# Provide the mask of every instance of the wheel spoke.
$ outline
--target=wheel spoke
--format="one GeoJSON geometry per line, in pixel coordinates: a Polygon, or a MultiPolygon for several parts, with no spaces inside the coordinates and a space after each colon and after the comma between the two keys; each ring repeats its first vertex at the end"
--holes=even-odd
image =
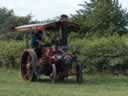
{"type": "Polygon", "coordinates": [[[26,50],[22,56],[21,62],[21,66],[22,78],[23,76],[24,80],[28,80],[31,81],[36,80],[37,76],[38,75],[34,73],[36,73],[35,70],[37,68],[35,68],[37,60],[36,52],[35,51],[31,49],[32,50],[26,50]]]}

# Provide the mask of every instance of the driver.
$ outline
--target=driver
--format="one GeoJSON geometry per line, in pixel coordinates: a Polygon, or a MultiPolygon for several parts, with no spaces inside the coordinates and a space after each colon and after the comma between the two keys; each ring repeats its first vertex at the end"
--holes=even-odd
{"type": "Polygon", "coordinates": [[[31,44],[32,48],[37,48],[43,43],[42,40],[43,32],[41,30],[37,32],[33,32],[32,35],[32,39],[31,44]]]}
{"type": "Polygon", "coordinates": [[[41,56],[41,47],[43,44],[42,40],[43,32],[41,30],[37,32],[33,32],[32,35],[32,39],[31,43],[32,49],[33,47],[36,52],[39,59],[41,56]]]}

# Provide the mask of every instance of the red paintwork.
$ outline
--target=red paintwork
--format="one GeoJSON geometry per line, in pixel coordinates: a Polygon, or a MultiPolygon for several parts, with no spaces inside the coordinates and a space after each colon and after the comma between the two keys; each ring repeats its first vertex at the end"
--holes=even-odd
{"type": "Polygon", "coordinates": [[[36,26],[36,30],[44,30],[46,28],[43,26],[36,26]]]}
{"type": "Polygon", "coordinates": [[[48,59],[48,63],[51,64],[55,64],[56,62],[56,56],[54,55],[62,53],[57,49],[53,49],[50,47],[45,47],[47,48],[43,48],[42,51],[43,56],[46,56],[48,59]]]}

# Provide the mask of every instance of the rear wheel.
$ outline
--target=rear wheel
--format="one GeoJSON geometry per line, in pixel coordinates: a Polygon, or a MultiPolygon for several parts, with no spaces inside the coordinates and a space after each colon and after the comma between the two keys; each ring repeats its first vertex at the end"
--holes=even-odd
{"type": "Polygon", "coordinates": [[[36,52],[35,54],[34,50],[28,50],[24,52],[22,56],[21,63],[21,70],[22,76],[24,80],[34,81],[37,80],[37,76],[38,78],[36,68],[37,59],[36,52]]]}
{"type": "Polygon", "coordinates": [[[76,67],[76,79],[78,83],[82,83],[83,81],[83,65],[81,64],[77,64],[76,67]]]}

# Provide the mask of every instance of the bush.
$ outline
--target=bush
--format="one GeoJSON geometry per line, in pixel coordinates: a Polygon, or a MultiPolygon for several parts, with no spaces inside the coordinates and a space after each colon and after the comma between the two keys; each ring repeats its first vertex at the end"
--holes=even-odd
{"type": "Polygon", "coordinates": [[[78,39],[71,40],[72,51],[77,57],[78,62],[84,64],[86,73],[87,72],[94,72],[98,71],[101,72],[105,71],[120,72],[126,72],[128,68],[128,40],[127,38],[128,36],[123,36],[121,37],[117,35],[113,36],[105,37],[92,37],[88,38],[78,39]]]}
{"type": "Polygon", "coordinates": [[[1,67],[12,68],[19,68],[20,57],[23,50],[24,46],[23,42],[19,41],[10,40],[6,41],[2,41],[1,39],[0,44],[0,65],[1,67]]]}
{"type": "MultiPolygon", "coordinates": [[[[125,73],[126,75],[128,68],[128,36],[123,36],[121,37],[117,35],[105,37],[100,37],[96,36],[84,38],[77,38],[78,36],[76,35],[72,35],[72,39],[70,41],[71,47],[72,45],[71,50],[73,53],[73,54],[77,56],[77,59],[78,63],[83,64],[84,64],[85,70],[85,71],[90,73],[97,72],[106,72],[121,73],[125,73]],[[75,36],[75,39],[74,37],[75,36]]],[[[12,68],[19,68],[20,60],[21,52],[22,54],[24,47],[25,49],[25,44],[21,41],[17,41],[12,40],[8,41],[0,41],[0,65],[1,67],[12,68]]]]}

